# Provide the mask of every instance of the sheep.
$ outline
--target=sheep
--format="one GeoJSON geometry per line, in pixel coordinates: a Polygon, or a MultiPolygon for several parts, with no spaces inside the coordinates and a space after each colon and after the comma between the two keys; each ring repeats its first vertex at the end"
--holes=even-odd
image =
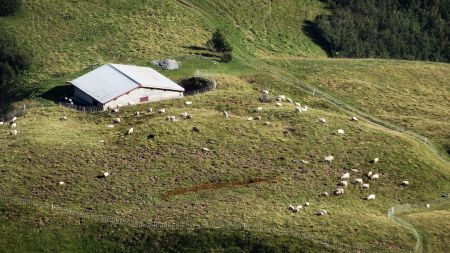
{"type": "Polygon", "coordinates": [[[359,178],[358,178],[354,180],[353,183],[354,184],[363,184],[363,179],[359,178]]]}
{"type": "Polygon", "coordinates": [[[321,210],[316,214],[319,216],[326,216],[328,214],[326,210],[323,209],[321,210]]]}
{"type": "Polygon", "coordinates": [[[367,175],[369,178],[373,175],[373,172],[371,171],[369,171],[367,175]]]}
{"type": "Polygon", "coordinates": [[[286,100],[288,101],[286,102],[293,103],[292,99],[288,98],[286,100]]]}
{"type": "Polygon", "coordinates": [[[323,192],[319,195],[324,196],[329,196],[329,193],[327,192],[323,192]]]}
{"type": "Polygon", "coordinates": [[[341,180],[349,179],[350,177],[350,173],[346,172],[348,173],[346,173],[341,176],[341,180]]]}
{"type": "Polygon", "coordinates": [[[284,95],[279,95],[276,99],[277,101],[282,102],[286,100],[286,96],[284,95]]]}
{"type": "Polygon", "coordinates": [[[176,121],[176,116],[167,116],[166,119],[167,121],[171,121],[172,122],[176,121]]]}
{"type": "Polygon", "coordinates": [[[373,174],[370,178],[370,180],[375,180],[379,179],[380,175],[376,173],[377,174],[373,174]]]}
{"type": "Polygon", "coordinates": [[[204,151],[207,152],[211,151],[210,150],[210,149],[205,147],[201,149],[204,151]]]}
{"type": "Polygon", "coordinates": [[[247,121],[248,120],[249,121],[253,121],[253,117],[248,117],[247,121]]]}
{"type": "Polygon", "coordinates": [[[375,200],[375,194],[370,194],[366,199],[370,201],[371,200],[375,200]]]}
{"type": "Polygon", "coordinates": [[[340,181],[339,185],[345,187],[349,184],[348,183],[347,181],[340,181]]]}
{"type": "Polygon", "coordinates": [[[360,120],[356,117],[354,116],[350,119],[353,121],[357,122],[360,120]]]}
{"type": "Polygon", "coordinates": [[[301,113],[302,112],[302,108],[300,107],[296,107],[295,110],[296,113],[301,113]]]}
{"type": "Polygon", "coordinates": [[[359,172],[358,169],[351,169],[351,171],[356,173],[359,172]]]}
{"type": "Polygon", "coordinates": [[[363,183],[361,186],[361,188],[365,189],[369,189],[370,185],[367,183],[363,183]]]}
{"type": "Polygon", "coordinates": [[[324,124],[327,123],[325,118],[319,118],[319,122],[324,124]]]}
{"type": "Polygon", "coordinates": [[[3,121],[0,121],[0,126],[5,124],[4,123],[3,121]]]}
{"type": "Polygon", "coordinates": [[[16,128],[17,127],[17,123],[15,122],[11,122],[10,127],[11,128],[16,128]]]}
{"type": "Polygon", "coordinates": [[[305,202],[304,206],[310,206],[310,203],[309,202],[305,202]]]}
{"type": "Polygon", "coordinates": [[[163,109],[159,109],[158,112],[160,114],[165,114],[166,113],[166,109],[162,108],[163,109]]]}
{"type": "Polygon", "coordinates": [[[189,114],[186,112],[184,112],[180,114],[180,118],[185,119],[187,118],[189,114]]]}
{"type": "Polygon", "coordinates": [[[188,105],[192,105],[192,101],[186,101],[185,104],[188,105]]]}
{"type": "Polygon", "coordinates": [[[262,117],[261,116],[257,116],[253,119],[258,120],[262,120],[262,117]]]}
{"type": "Polygon", "coordinates": [[[127,135],[131,135],[134,131],[134,128],[129,128],[127,132],[127,135]]]}
{"type": "Polygon", "coordinates": [[[63,185],[65,185],[65,182],[61,181],[58,183],[58,184],[62,186],[63,185]]]}
{"type": "Polygon", "coordinates": [[[267,126],[270,125],[270,122],[264,122],[263,124],[267,126]]]}
{"type": "Polygon", "coordinates": [[[295,105],[297,107],[301,107],[301,103],[296,102],[295,105]]]}
{"type": "Polygon", "coordinates": [[[112,111],[115,113],[119,113],[121,111],[117,108],[112,111]]]}
{"type": "Polygon", "coordinates": [[[262,93],[268,95],[269,93],[269,91],[267,90],[263,90],[262,93]]]}
{"type": "Polygon", "coordinates": [[[148,108],[147,111],[147,113],[152,113],[153,111],[153,109],[152,108],[148,108]]]}
{"type": "Polygon", "coordinates": [[[378,163],[379,162],[379,158],[374,158],[373,163],[378,163]]]}
{"type": "Polygon", "coordinates": [[[431,207],[430,204],[426,204],[425,206],[426,208],[430,208],[431,207]]]}
{"type": "Polygon", "coordinates": [[[116,126],[112,125],[107,125],[107,128],[114,128],[116,126]]]}
{"type": "Polygon", "coordinates": [[[335,195],[340,195],[344,194],[344,189],[342,188],[337,188],[334,192],[335,195]]]}
{"type": "Polygon", "coordinates": [[[68,120],[68,117],[66,116],[64,116],[59,119],[61,120],[68,120]]]}
{"type": "Polygon", "coordinates": [[[330,163],[334,160],[334,156],[333,156],[329,155],[331,156],[326,156],[324,159],[325,162],[330,163]]]}
{"type": "Polygon", "coordinates": [[[302,160],[300,161],[304,164],[308,164],[310,163],[306,160],[302,160]]]}
{"type": "Polygon", "coordinates": [[[340,134],[344,134],[345,133],[343,129],[338,129],[337,133],[340,134]]]}
{"type": "Polygon", "coordinates": [[[296,209],[293,205],[289,205],[288,208],[290,211],[295,212],[296,210],[296,209]]]}
{"type": "Polygon", "coordinates": [[[64,100],[67,101],[68,101],[68,97],[64,97],[64,100]]]}
{"type": "Polygon", "coordinates": [[[401,185],[406,186],[410,185],[409,184],[409,181],[405,181],[407,180],[403,181],[402,180],[401,185]]]}
{"type": "Polygon", "coordinates": [[[119,118],[114,118],[113,121],[114,124],[119,124],[121,121],[121,119],[119,118]]]}
{"type": "Polygon", "coordinates": [[[263,109],[263,107],[258,107],[258,109],[257,107],[255,111],[257,112],[261,112],[263,109]]]}
{"type": "Polygon", "coordinates": [[[227,118],[229,117],[229,113],[227,111],[223,111],[223,115],[226,119],[227,118]]]}
{"type": "Polygon", "coordinates": [[[103,172],[102,175],[105,179],[107,177],[111,174],[108,172],[103,172]]]}
{"type": "Polygon", "coordinates": [[[70,97],[68,100],[69,102],[73,102],[73,101],[70,97]]]}
{"type": "Polygon", "coordinates": [[[309,111],[308,110],[308,106],[304,106],[302,110],[305,112],[309,111]]]}
{"type": "Polygon", "coordinates": [[[140,111],[136,111],[135,114],[136,116],[140,116],[140,111]]]}
{"type": "Polygon", "coordinates": [[[17,130],[11,130],[10,133],[10,135],[16,136],[18,132],[17,130]]]}
{"type": "Polygon", "coordinates": [[[275,104],[275,105],[279,107],[283,106],[282,103],[278,102],[275,104]]]}

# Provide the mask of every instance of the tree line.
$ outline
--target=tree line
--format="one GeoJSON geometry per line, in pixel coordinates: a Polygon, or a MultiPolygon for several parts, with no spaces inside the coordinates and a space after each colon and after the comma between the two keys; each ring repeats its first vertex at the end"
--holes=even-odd
{"type": "Polygon", "coordinates": [[[333,0],[328,0],[331,15],[319,15],[314,22],[315,33],[323,43],[323,46],[332,57],[363,57],[392,58],[414,60],[424,60],[450,62],[450,0],[333,0]]]}

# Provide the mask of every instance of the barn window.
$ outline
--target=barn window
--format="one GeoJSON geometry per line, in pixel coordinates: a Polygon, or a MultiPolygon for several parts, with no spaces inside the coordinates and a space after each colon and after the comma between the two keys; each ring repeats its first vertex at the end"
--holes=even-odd
{"type": "Polygon", "coordinates": [[[143,97],[141,97],[140,100],[140,102],[147,102],[149,99],[149,97],[147,96],[143,97]]]}

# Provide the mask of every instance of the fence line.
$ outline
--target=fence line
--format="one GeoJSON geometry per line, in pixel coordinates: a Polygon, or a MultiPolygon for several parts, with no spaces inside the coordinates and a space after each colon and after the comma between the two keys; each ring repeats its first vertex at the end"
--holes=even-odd
{"type": "Polygon", "coordinates": [[[223,221],[200,221],[196,223],[191,221],[179,222],[170,222],[140,221],[129,219],[96,214],[72,209],[68,207],[60,206],[53,203],[41,202],[29,200],[21,198],[4,197],[0,196],[0,204],[7,204],[44,209],[54,213],[60,213],[67,215],[85,219],[100,223],[111,224],[123,226],[131,226],[137,228],[142,228],[162,230],[186,230],[209,229],[229,229],[239,231],[250,231],[281,235],[296,238],[318,244],[337,250],[345,252],[388,252],[390,251],[379,249],[373,249],[365,245],[349,245],[332,240],[322,238],[310,234],[306,231],[299,228],[278,227],[259,224],[238,223],[234,223],[223,221]]]}
{"type": "Polygon", "coordinates": [[[59,106],[61,106],[65,107],[79,111],[86,112],[104,112],[103,107],[97,106],[81,106],[75,105],[71,103],[61,102],[59,102],[59,106]]]}

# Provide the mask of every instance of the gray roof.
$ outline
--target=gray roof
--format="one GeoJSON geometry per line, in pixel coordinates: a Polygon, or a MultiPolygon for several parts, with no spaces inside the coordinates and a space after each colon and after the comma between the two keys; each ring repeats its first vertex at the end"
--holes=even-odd
{"type": "Polygon", "coordinates": [[[167,78],[151,68],[130,65],[110,64],[106,64],[70,82],[72,84],[96,100],[103,104],[123,95],[132,90],[142,87],[156,89],[178,91],[183,92],[184,88],[167,78]]]}

